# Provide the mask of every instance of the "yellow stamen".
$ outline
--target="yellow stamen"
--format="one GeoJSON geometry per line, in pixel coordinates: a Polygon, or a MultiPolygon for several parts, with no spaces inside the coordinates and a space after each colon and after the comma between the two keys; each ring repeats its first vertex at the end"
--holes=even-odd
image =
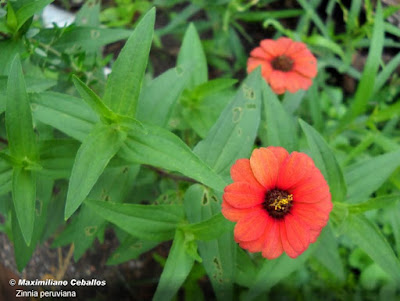
{"type": "Polygon", "coordinates": [[[293,200],[293,195],[291,194],[286,198],[281,198],[275,199],[273,203],[268,206],[273,206],[276,211],[278,210],[282,210],[285,208],[281,207],[287,205],[293,200]]]}

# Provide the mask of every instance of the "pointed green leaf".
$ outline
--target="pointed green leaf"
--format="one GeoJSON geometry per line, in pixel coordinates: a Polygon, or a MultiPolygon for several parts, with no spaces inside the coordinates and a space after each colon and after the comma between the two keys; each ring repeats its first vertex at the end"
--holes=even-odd
{"type": "MultiPolygon", "coordinates": [[[[236,267],[236,244],[233,237],[232,223],[227,221],[227,227],[229,231],[223,234],[217,239],[209,241],[197,241],[199,252],[202,259],[202,263],[208,275],[217,297],[217,300],[233,300],[233,285],[236,267]]],[[[198,184],[194,184],[185,192],[184,201],[185,211],[189,222],[195,225],[200,225],[214,217],[220,214],[221,210],[220,200],[208,189],[198,184]]]]}
{"type": "Polygon", "coordinates": [[[189,232],[194,235],[196,240],[211,240],[216,239],[221,236],[225,232],[233,230],[232,224],[220,213],[214,215],[210,218],[198,223],[194,223],[189,225],[183,226],[182,229],[189,232]]]}
{"type": "Polygon", "coordinates": [[[171,115],[173,108],[181,93],[185,87],[189,77],[189,75],[193,70],[188,68],[185,66],[179,66],[165,72],[158,77],[152,80],[150,84],[142,88],[139,100],[137,115],[138,120],[160,126],[165,127],[171,115]]]}
{"type": "Polygon", "coordinates": [[[341,169],[337,161],[333,152],[320,134],[312,127],[305,122],[301,120],[299,120],[301,126],[307,138],[308,144],[311,149],[312,157],[314,160],[316,165],[321,171],[327,181],[328,182],[333,202],[339,202],[343,201],[346,195],[346,186],[343,174],[341,169]]]}
{"type": "Polygon", "coordinates": [[[189,82],[187,88],[192,89],[197,86],[206,82],[208,78],[208,72],[207,63],[204,51],[199,37],[195,26],[191,23],[185,33],[180,51],[178,55],[177,62],[177,66],[184,65],[189,66],[194,65],[191,73],[189,76],[189,82]]]}
{"type": "MultiPolygon", "coordinates": [[[[271,89],[265,81],[262,81],[262,91],[264,115],[266,119],[266,137],[260,137],[267,146],[282,146],[290,152],[298,149],[298,140],[296,132],[296,129],[293,118],[288,113],[282,105],[276,95],[271,89]]],[[[299,97],[303,95],[300,94],[295,94],[299,97]]]]}
{"type": "Polygon", "coordinates": [[[177,230],[174,239],[172,246],[165,265],[158,284],[155,294],[153,297],[153,301],[167,301],[172,299],[178,291],[189,274],[193,266],[194,260],[185,250],[185,238],[183,232],[177,230]]]}
{"type": "Polygon", "coordinates": [[[400,201],[400,195],[396,194],[392,195],[385,195],[370,199],[367,201],[355,204],[351,204],[346,208],[348,209],[350,213],[354,213],[357,214],[365,212],[371,210],[381,209],[382,208],[391,206],[397,202],[400,201]]]}
{"type": "Polygon", "coordinates": [[[131,236],[127,237],[113,253],[107,261],[106,265],[115,265],[120,264],[133,259],[137,259],[140,255],[152,249],[160,243],[155,241],[150,241],[140,240],[131,236]]]}
{"type": "Polygon", "coordinates": [[[118,58],[113,65],[112,72],[109,77],[107,82],[105,94],[103,99],[107,106],[116,113],[133,117],[135,117],[137,104],[143,78],[147,64],[148,58],[153,36],[155,17],[155,9],[153,8],[141,20],[121,51],[118,58]]]}
{"type": "Polygon", "coordinates": [[[330,224],[323,229],[317,242],[317,246],[314,255],[314,257],[334,275],[340,282],[344,282],[345,276],[343,265],[341,261],[337,242],[335,237],[331,229],[330,224]]]}
{"type": "Polygon", "coordinates": [[[17,217],[13,210],[11,219],[12,228],[13,240],[15,259],[18,270],[22,271],[29,261],[35,249],[36,245],[32,244],[27,244],[25,240],[17,217]]]}
{"type": "Polygon", "coordinates": [[[256,137],[260,120],[261,102],[261,90],[260,86],[261,82],[259,70],[251,73],[243,83],[239,89],[234,99],[224,110],[217,121],[211,129],[206,138],[195,147],[194,152],[218,173],[227,176],[231,166],[238,158],[248,157],[253,147],[254,141],[256,137]]]}
{"type": "Polygon", "coordinates": [[[268,292],[272,287],[298,269],[302,267],[305,262],[313,253],[315,246],[311,245],[305,252],[295,259],[290,258],[285,253],[278,258],[273,260],[265,260],[263,264],[260,269],[259,269],[254,282],[245,296],[243,300],[252,300],[256,297],[263,293],[268,292]]]}
{"type": "Polygon", "coordinates": [[[65,178],[69,178],[70,176],[75,157],[80,145],[78,141],[70,139],[56,139],[50,140],[40,141],[39,147],[40,153],[40,163],[43,168],[40,172],[41,175],[45,175],[51,178],[56,179],[65,178]]]}
{"type": "Polygon", "coordinates": [[[83,99],[92,109],[94,111],[101,117],[102,117],[108,120],[115,121],[117,117],[116,118],[116,114],[111,111],[102,101],[97,95],[95,92],[94,92],[84,83],[77,77],[73,74],[73,81],[76,88],[83,99]]]}
{"type": "Polygon", "coordinates": [[[8,139],[10,152],[12,156],[20,160],[36,161],[38,155],[36,143],[36,137],[33,130],[32,117],[28,96],[26,92],[26,87],[19,58],[19,56],[16,56],[13,61],[7,85],[7,96],[6,111],[5,115],[7,135],[8,139]]]}
{"type": "Polygon", "coordinates": [[[34,0],[36,1],[31,1],[20,8],[17,10],[16,15],[18,21],[18,25],[16,29],[17,30],[19,30],[29,18],[31,18],[34,14],[39,12],[41,10],[46,6],[54,1],[55,0],[34,0]]]}
{"type": "Polygon", "coordinates": [[[22,234],[23,238],[27,245],[30,245],[31,240],[34,227],[35,217],[36,186],[36,179],[34,173],[31,171],[20,168],[14,167],[13,173],[12,186],[12,193],[15,211],[22,234]]]}
{"type": "Polygon", "coordinates": [[[0,195],[2,195],[8,193],[10,190],[11,192],[11,187],[13,170],[12,166],[6,162],[2,160],[0,160],[0,195]]]}
{"type": "Polygon", "coordinates": [[[86,137],[78,151],[72,170],[67,197],[65,212],[65,218],[69,218],[76,210],[87,196],[94,185],[113,156],[117,153],[126,137],[124,133],[117,129],[103,125],[97,125],[90,134],[86,137]]]}
{"type": "Polygon", "coordinates": [[[340,122],[339,127],[342,129],[357,116],[364,113],[367,108],[369,100],[373,94],[377,72],[381,62],[381,56],[384,44],[384,20],[382,12],[382,4],[378,0],[376,12],[374,18],[374,25],[368,55],[362,75],[356,91],[355,98],[350,108],[340,122]]]}
{"type": "Polygon", "coordinates": [[[32,111],[34,118],[61,131],[69,136],[82,142],[92,129],[95,123],[99,122],[99,118],[87,104],[80,99],[64,94],[52,92],[43,92],[45,93],[36,94],[32,99],[32,111]]]}
{"type": "Polygon", "coordinates": [[[389,177],[400,165],[400,151],[396,151],[365,160],[359,162],[347,167],[345,170],[345,178],[348,188],[347,197],[350,202],[357,203],[365,200],[383,184],[389,177]]]}
{"type": "MultiPolygon", "coordinates": [[[[17,265],[19,271],[22,271],[29,261],[38,243],[43,239],[44,229],[45,229],[49,219],[48,212],[48,208],[52,195],[54,182],[46,177],[36,176],[37,190],[36,197],[35,220],[31,242],[27,245],[23,237],[19,223],[14,211],[12,213],[12,227],[14,251],[17,265]]],[[[54,215],[54,212],[50,213],[54,215]]]]}
{"type": "Polygon", "coordinates": [[[395,281],[400,285],[400,262],[390,245],[376,226],[363,216],[352,215],[351,215],[346,219],[344,227],[344,233],[352,239],[354,243],[365,251],[371,258],[378,265],[395,281]]]}
{"type": "MultiPolygon", "coordinates": [[[[106,220],[100,216],[91,208],[84,203],[80,209],[78,214],[74,217],[63,232],[53,242],[52,247],[61,246],[74,243],[74,258],[77,262],[80,258],[93,243],[97,235],[105,228],[106,220]]],[[[133,183],[139,170],[139,165],[129,166],[107,167],[93,188],[88,197],[92,199],[105,200],[116,202],[121,202],[124,200],[131,189],[131,183],[133,183]]]]}
{"type": "Polygon", "coordinates": [[[183,209],[181,205],[148,205],[124,204],[90,200],[86,200],[85,203],[87,205],[98,214],[108,221],[114,224],[135,237],[147,240],[161,241],[173,238],[177,226],[183,219],[183,209]]]}
{"type": "Polygon", "coordinates": [[[144,124],[144,131],[130,131],[127,138],[118,155],[122,158],[129,162],[143,164],[147,164],[166,169],[179,172],[186,176],[196,180],[219,191],[223,191],[226,184],[213,170],[194,154],[190,148],[178,137],[172,133],[160,127],[144,124]]]}
{"type": "MultiPolygon", "coordinates": [[[[94,27],[89,26],[87,27],[78,27],[73,25],[63,29],[63,34],[59,39],[52,43],[52,47],[57,50],[63,52],[75,52],[79,50],[82,50],[88,53],[99,51],[102,46],[122,40],[125,40],[131,36],[132,31],[124,29],[117,29],[94,27]]],[[[50,43],[54,37],[54,29],[41,29],[40,33],[35,38],[39,39],[43,43],[50,43]]]]}

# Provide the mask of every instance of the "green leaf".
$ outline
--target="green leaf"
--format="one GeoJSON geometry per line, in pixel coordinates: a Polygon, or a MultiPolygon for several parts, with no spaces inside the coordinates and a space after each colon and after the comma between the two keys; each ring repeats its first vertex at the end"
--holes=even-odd
{"type": "Polygon", "coordinates": [[[126,204],[115,203],[100,201],[86,200],[85,203],[88,206],[103,218],[119,227],[133,236],[141,239],[157,241],[163,241],[173,238],[176,229],[178,225],[183,219],[183,209],[181,205],[148,205],[126,204]]]}
{"type": "Polygon", "coordinates": [[[131,236],[126,238],[114,252],[107,261],[106,265],[115,265],[120,264],[133,259],[137,259],[140,255],[152,249],[157,246],[160,242],[140,240],[131,236]]]}
{"type": "Polygon", "coordinates": [[[188,66],[194,65],[193,69],[189,77],[189,83],[187,87],[188,89],[192,89],[197,86],[206,82],[208,78],[208,73],[207,62],[203,48],[195,26],[191,23],[185,33],[177,60],[177,65],[179,66],[183,65],[188,66]]]}
{"type": "Polygon", "coordinates": [[[33,253],[36,246],[33,244],[27,244],[22,233],[17,217],[13,210],[11,219],[14,251],[16,264],[19,271],[22,271],[29,261],[33,253]]]}
{"type": "Polygon", "coordinates": [[[136,109],[142,82],[146,67],[153,36],[155,17],[155,9],[153,8],[142,19],[123,48],[118,58],[113,65],[112,72],[107,81],[105,93],[103,99],[107,106],[111,108],[116,113],[129,116],[134,117],[136,113],[136,109]]]}
{"type": "Polygon", "coordinates": [[[162,128],[151,125],[144,124],[144,132],[134,131],[130,131],[127,138],[118,155],[125,160],[132,163],[147,164],[173,171],[179,172],[185,175],[219,191],[223,191],[226,184],[213,170],[194,154],[188,146],[174,134],[162,128]]]}
{"type": "Polygon", "coordinates": [[[101,117],[102,117],[107,120],[114,121],[118,118],[117,117],[115,113],[113,113],[91,89],[77,77],[73,74],[73,81],[76,88],[83,99],[92,109],[94,111],[101,117]]]}
{"type": "Polygon", "coordinates": [[[76,15],[75,22],[76,26],[92,26],[99,27],[100,25],[100,9],[101,11],[100,3],[95,0],[89,0],[84,3],[84,4],[80,9],[76,15]]]}
{"type": "Polygon", "coordinates": [[[308,144],[310,146],[312,155],[316,165],[321,171],[328,183],[332,197],[333,202],[339,202],[343,201],[346,195],[346,186],[343,175],[342,171],[337,161],[333,152],[329,146],[325,141],[321,135],[312,127],[305,122],[300,119],[299,121],[302,128],[307,138],[308,144]]]}
{"type": "Polygon", "coordinates": [[[252,300],[256,297],[263,293],[268,292],[272,287],[295,271],[298,270],[313,253],[315,245],[311,245],[305,252],[295,259],[289,258],[285,253],[278,258],[273,260],[265,260],[263,264],[260,269],[259,269],[254,281],[247,294],[245,295],[244,300],[252,300]]]}
{"type": "Polygon", "coordinates": [[[375,82],[373,95],[374,94],[381,90],[385,83],[393,74],[400,63],[400,53],[399,53],[395,56],[391,59],[391,60],[382,70],[377,76],[375,82]]]}
{"type": "Polygon", "coordinates": [[[36,0],[28,3],[24,5],[16,11],[17,22],[18,26],[17,25],[16,31],[18,31],[24,24],[24,23],[36,13],[37,13],[41,10],[46,6],[54,1],[55,0],[36,0]]]}
{"type": "Polygon", "coordinates": [[[189,274],[193,266],[194,260],[185,250],[185,239],[184,235],[181,231],[177,230],[175,234],[174,240],[168,257],[166,262],[162,273],[155,293],[153,297],[153,301],[167,301],[172,299],[178,291],[189,274]]]}
{"type": "Polygon", "coordinates": [[[189,77],[189,75],[193,70],[184,66],[179,66],[165,72],[155,79],[148,85],[142,88],[139,100],[137,115],[138,120],[160,126],[161,127],[165,127],[171,115],[174,106],[181,93],[185,87],[189,77]]]}
{"type": "Polygon", "coordinates": [[[194,235],[195,239],[200,240],[211,240],[216,239],[221,236],[225,232],[233,230],[232,224],[226,218],[225,220],[224,216],[220,213],[214,215],[210,218],[201,222],[188,225],[181,227],[182,230],[187,231],[194,235]]]}
{"type": "MultiPolygon", "coordinates": [[[[32,237],[30,244],[26,244],[17,218],[13,209],[12,212],[12,225],[13,241],[16,263],[19,271],[22,271],[29,261],[34,251],[36,246],[43,238],[44,230],[46,229],[49,218],[48,213],[48,208],[52,195],[54,182],[46,177],[37,176],[36,179],[37,192],[36,193],[35,220],[32,237]]],[[[55,213],[51,211],[52,216],[55,213]]]]}
{"type": "Polygon", "coordinates": [[[77,209],[86,197],[113,156],[117,153],[126,137],[126,134],[117,129],[103,125],[98,125],[93,130],[85,139],[78,151],[72,170],[67,197],[65,212],[65,219],[69,218],[77,209]]]}
{"type": "Polygon", "coordinates": [[[41,141],[39,145],[40,155],[40,163],[43,168],[40,172],[40,174],[45,175],[54,179],[59,179],[64,178],[68,179],[70,176],[75,157],[80,145],[78,141],[70,139],[56,139],[52,140],[41,141]]]}
{"type": "MultiPolygon", "coordinates": [[[[75,52],[79,50],[82,50],[88,53],[98,51],[102,47],[108,44],[127,39],[132,33],[132,31],[124,29],[116,29],[93,27],[80,27],[70,26],[64,30],[62,35],[59,39],[52,43],[52,47],[57,50],[64,52],[75,52]]],[[[52,36],[54,40],[54,29],[44,29],[35,37],[44,43],[49,42],[52,36]]]]}
{"type": "Polygon", "coordinates": [[[383,184],[389,177],[400,165],[400,151],[396,152],[393,152],[382,155],[359,162],[347,167],[345,170],[345,179],[348,187],[347,196],[348,202],[357,203],[365,200],[383,184]]]}
{"type": "Polygon", "coordinates": [[[16,214],[23,238],[27,245],[30,245],[31,240],[34,227],[35,217],[36,186],[36,179],[34,173],[31,171],[20,168],[14,168],[13,172],[12,185],[12,195],[16,214]]]}
{"type": "Polygon", "coordinates": [[[89,106],[80,99],[64,94],[52,92],[46,92],[36,95],[32,99],[32,113],[34,118],[61,131],[71,137],[82,142],[92,129],[95,123],[99,121],[98,117],[89,106]]]}
{"type": "MultiPolygon", "coordinates": [[[[232,223],[228,226],[229,231],[223,234],[217,239],[209,241],[199,241],[197,242],[203,265],[208,275],[218,300],[233,300],[233,285],[236,266],[236,244],[233,238],[232,223]]],[[[213,217],[220,214],[221,210],[220,200],[207,188],[198,184],[194,184],[185,192],[184,201],[185,211],[189,222],[195,225],[199,225],[213,217]]]]}
{"type": "MultiPolygon", "coordinates": [[[[77,262],[80,258],[93,243],[97,235],[105,228],[106,220],[100,216],[91,208],[84,203],[78,213],[68,225],[61,235],[54,240],[52,246],[60,246],[74,243],[74,258],[77,262]]],[[[93,188],[88,197],[90,199],[104,200],[116,202],[122,202],[131,190],[131,185],[135,180],[139,169],[139,165],[133,166],[107,167],[93,188]]]]}
{"type": "Polygon", "coordinates": [[[12,166],[6,162],[2,160],[0,160],[0,195],[7,194],[10,190],[11,192],[12,184],[11,186],[12,181],[12,177],[13,171],[12,166]]]}
{"type": "Polygon", "coordinates": [[[393,234],[395,242],[397,253],[398,254],[400,254],[400,221],[398,217],[398,212],[400,212],[400,202],[398,202],[394,207],[389,214],[390,214],[390,222],[393,230],[393,234]]]}
{"type": "Polygon", "coordinates": [[[372,223],[364,217],[351,214],[346,220],[344,226],[344,233],[352,239],[354,243],[366,252],[376,264],[377,264],[391,277],[399,284],[400,282],[400,263],[394,252],[390,245],[382,234],[373,223],[372,223]]]}
{"type": "MultiPolygon", "coordinates": [[[[205,138],[220,116],[222,112],[225,108],[233,99],[235,95],[235,91],[232,89],[217,92],[211,95],[205,95],[206,93],[200,93],[204,95],[204,98],[196,99],[196,102],[194,104],[192,99],[188,102],[184,104],[185,98],[183,95],[181,98],[182,110],[181,108],[180,112],[184,118],[184,120],[201,138],[205,138]]],[[[198,88],[206,86],[205,85],[198,86],[198,88]]],[[[193,93],[187,93],[190,95],[193,93]]],[[[203,97],[200,94],[199,97],[203,97]]]]}
{"type": "Polygon", "coordinates": [[[26,88],[19,56],[16,56],[13,61],[7,85],[7,98],[5,118],[6,120],[6,126],[10,152],[12,156],[22,161],[24,160],[28,162],[37,160],[38,155],[36,143],[36,137],[33,130],[32,117],[28,96],[26,92],[26,88]]]}
{"type": "Polygon", "coordinates": [[[0,75],[8,75],[10,72],[10,68],[14,58],[17,54],[23,52],[25,49],[24,44],[22,39],[15,40],[13,39],[8,39],[6,40],[0,40],[0,47],[1,51],[0,60],[0,75]]]}
{"type": "Polygon", "coordinates": [[[370,199],[367,201],[355,204],[348,205],[347,208],[351,214],[352,213],[357,214],[362,213],[367,211],[379,209],[392,206],[392,205],[400,200],[400,195],[386,195],[370,199]]]}
{"type": "Polygon", "coordinates": [[[9,2],[7,6],[7,26],[15,32],[17,31],[18,23],[17,17],[13,8],[10,2],[9,2]]]}
{"type": "Polygon", "coordinates": [[[261,138],[266,145],[273,146],[282,146],[290,152],[298,149],[298,140],[296,132],[296,128],[292,117],[284,108],[277,97],[264,80],[262,86],[263,99],[264,115],[266,119],[266,139],[261,138]]]}
{"type": "Polygon", "coordinates": [[[372,34],[372,38],[369,45],[371,45],[361,78],[356,91],[355,98],[350,108],[340,122],[339,129],[344,129],[347,123],[351,122],[355,117],[365,112],[367,108],[369,100],[373,94],[377,72],[380,65],[384,41],[384,26],[381,2],[378,0],[376,12],[374,18],[374,25],[372,34]]]}
{"type": "Polygon", "coordinates": [[[318,237],[317,245],[316,249],[314,253],[314,257],[324,266],[342,283],[345,281],[345,275],[342,261],[341,261],[337,242],[335,237],[331,229],[330,224],[323,229],[319,238],[318,237]]]}
{"type": "Polygon", "coordinates": [[[253,147],[254,141],[256,137],[260,120],[261,103],[260,74],[259,70],[250,74],[239,89],[234,99],[224,110],[217,121],[211,129],[206,138],[195,147],[194,152],[218,173],[227,177],[231,166],[238,158],[248,157],[253,147]]]}

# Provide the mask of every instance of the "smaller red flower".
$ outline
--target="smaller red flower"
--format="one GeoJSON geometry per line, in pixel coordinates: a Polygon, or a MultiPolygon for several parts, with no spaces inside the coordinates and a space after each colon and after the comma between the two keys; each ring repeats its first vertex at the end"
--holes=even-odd
{"type": "Polygon", "coordinates": [[[260,46],[251,51],[247,64],[247,72],[249,73],[261,65],[262,76],[276,94],[282,94],[286,91],[294,93],[300,89],[307,90],[312,84],[312,79],[317,75],[317,61],[313,54],[309,51],[304,43],[294,41],[286,37],[282,37],[277,40],[265,39],[260,42],[260,46]]]}
{"type": "Polygon", "coordinates": [[[294,152],[290,154],[282,147],[256,148],[249,159],[238,159],[231,169],[231,176],[234,182],[225,188],[223,196],[222,213],[229,220],[237,223],[234,230],[235,241],[243,248],[251,252],[262,252],[262,256],[269,259],[277,258],[285,251],[289,257],[295,258],[305,251],[311,243],[315,242],[323,227],[327,224],[332,205],[329,187],[323,176],[310,157],[304,153],[294,152]]]}

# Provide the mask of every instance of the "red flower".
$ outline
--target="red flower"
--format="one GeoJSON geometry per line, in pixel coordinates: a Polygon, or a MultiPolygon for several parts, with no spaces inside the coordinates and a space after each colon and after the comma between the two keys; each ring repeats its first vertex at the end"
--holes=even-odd
{"type": "Polygon", "coordinates": [[[254,49],[250,54],[247,64],[248,74],[260,65],[263,78],[268,82],[272,90],[277,94],[283,94],[286,90],[293,93],[301,89],[307,90],[312,84],[312,79],[317,75],[317,63],[316,59],[313,55],[307,48],[305,44],[300,42],[296,42],[288,38],[282,37],[277,40],[266,39],[261,41],[260,46],[254,49]]]}
{"type": "Polygon", "coordinates": [[[332,205],[329,188],[323,176],[310,157],[304,153],[294,152],[290,154],[282,147],[256,148],[249,159],[238,159],[231,169],[231,175],[234,182],[226,187],[223,195],[222,212],[227,219],[236,222],[234,233],[235,241],[243,248],[253,252],[262,252],[262,256],[269,259],[277,258],[284,252],[293,259],[298,256],[308,248],[309,244],[315,242],[323,227],[327,224],[332,205]]]}

